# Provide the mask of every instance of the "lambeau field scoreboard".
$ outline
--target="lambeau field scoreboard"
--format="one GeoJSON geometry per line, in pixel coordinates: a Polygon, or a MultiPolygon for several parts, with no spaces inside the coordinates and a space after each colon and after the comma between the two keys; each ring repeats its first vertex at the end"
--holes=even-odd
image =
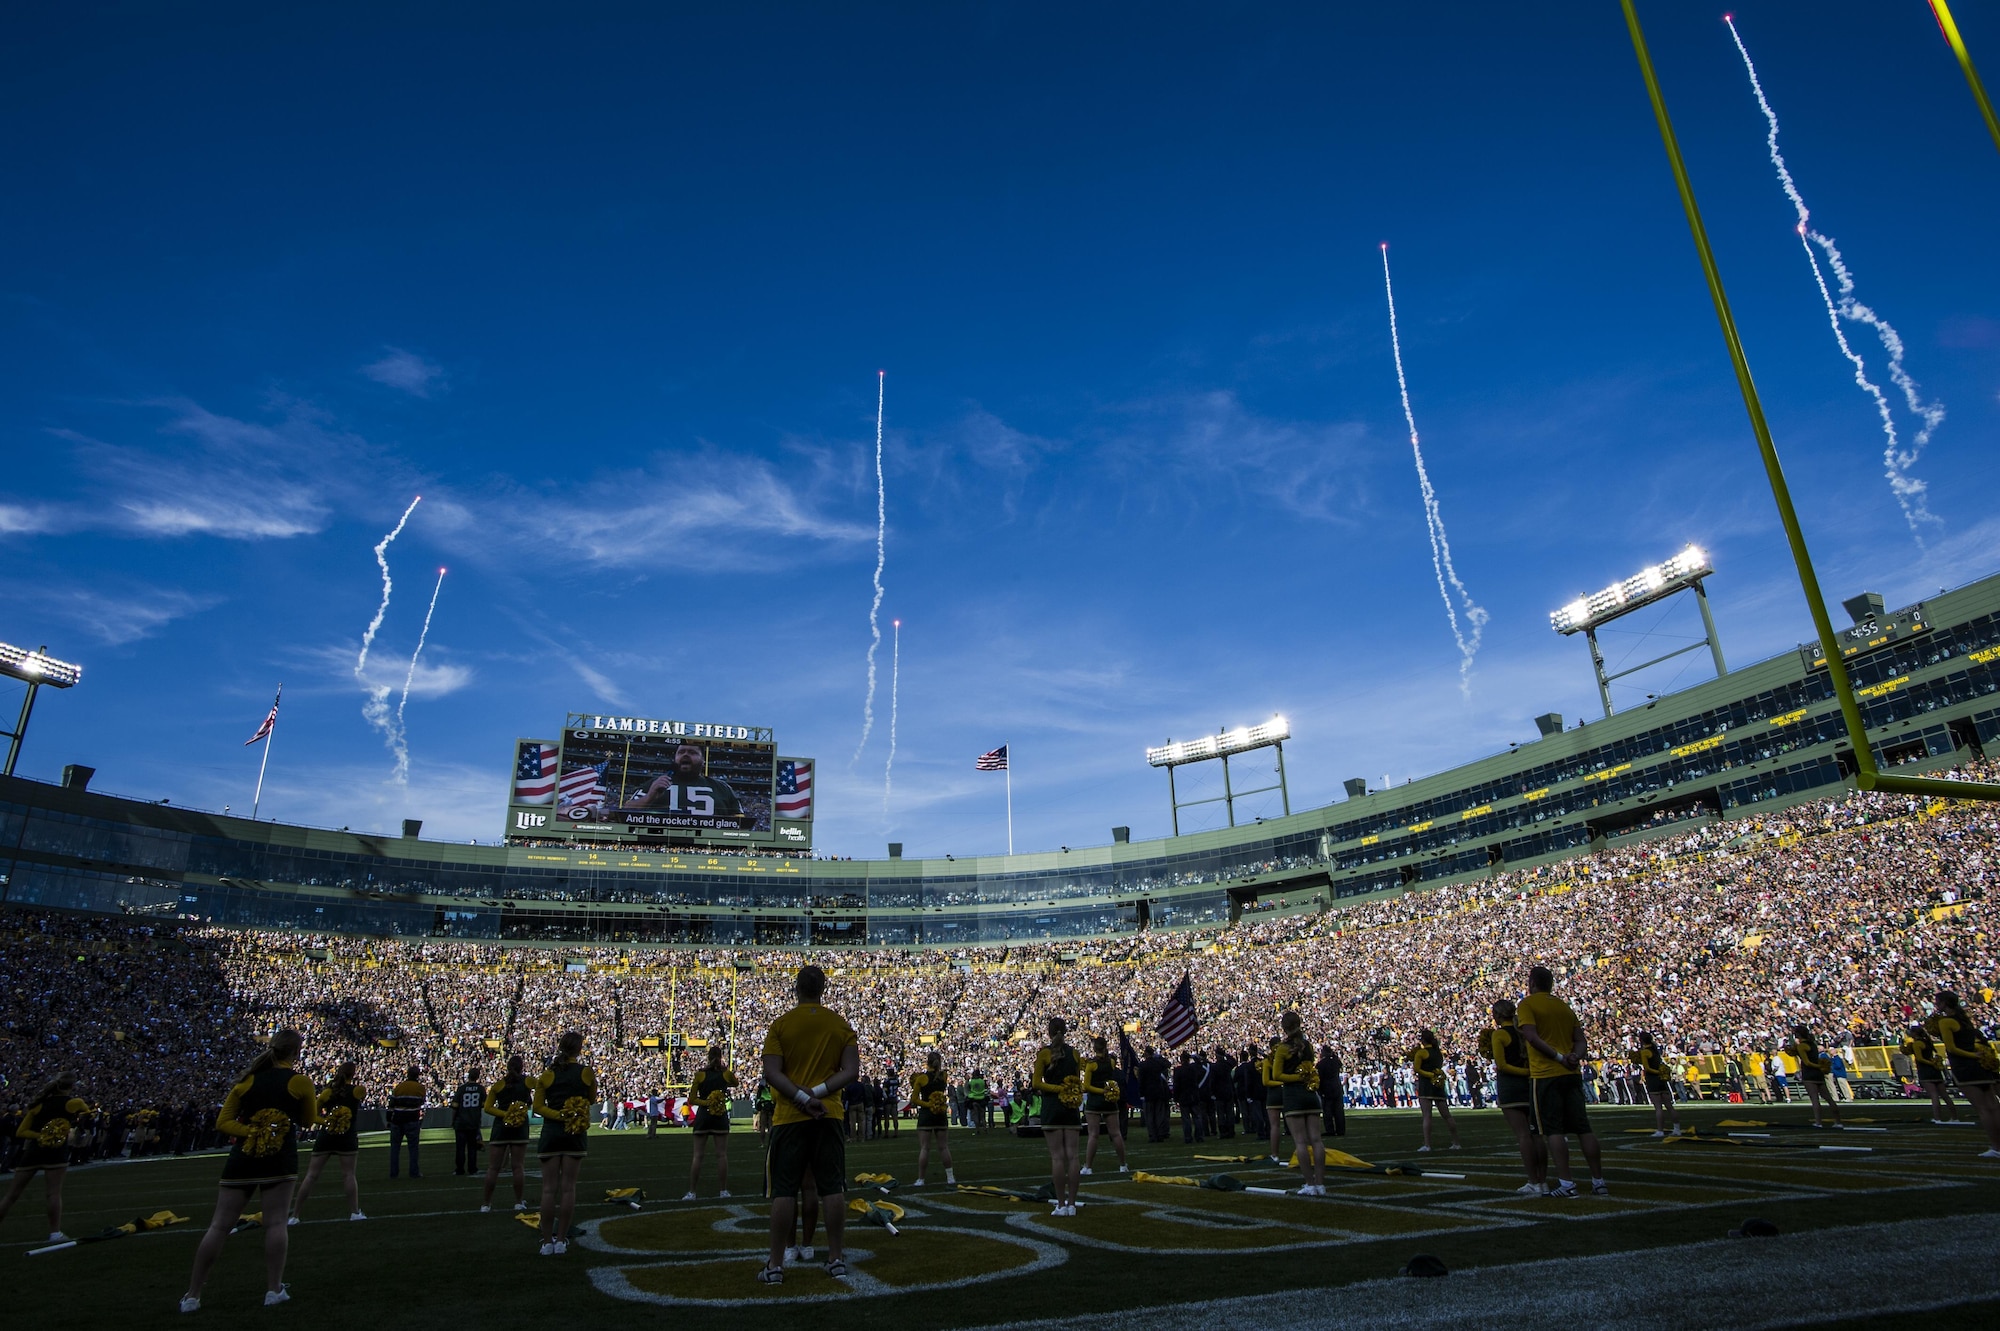
{"type": "Polygon", "coordinates": [[[791,851],[811,849],[814,762],[780,755],[770,728],[592,713],[570,713],[558,738],[517,740],[505,833],[509,840],[591,840],[615,843],[658,842],[696,846],[767,846],[791,851]]]}

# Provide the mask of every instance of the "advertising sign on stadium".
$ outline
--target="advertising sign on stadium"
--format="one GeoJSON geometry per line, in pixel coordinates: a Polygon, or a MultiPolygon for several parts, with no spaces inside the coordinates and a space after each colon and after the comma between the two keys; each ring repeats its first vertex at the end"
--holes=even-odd
{"type": "Polygon", "coordinates": [[[571,712],[559,740],[525,739],[517,742],[506,832],[513,839],[549,838],[626,841],[665,837],[676,843],[809,846],[812,811],[812,761],[778,756],[769,728],[571,712]]]}

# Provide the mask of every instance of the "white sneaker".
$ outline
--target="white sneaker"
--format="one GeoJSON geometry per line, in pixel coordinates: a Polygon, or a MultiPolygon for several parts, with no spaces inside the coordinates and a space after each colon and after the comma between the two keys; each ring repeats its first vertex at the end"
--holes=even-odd
{"type": "Polygon", "coordinates": [[[289,1289],[288,1285],[282,1285],[277,1291],[267,1291],[264,1296],[263,1306],[269,1307],[281,1305],[290,1300],[289,1289]]]}
{"type": "Polygon", "coordinates": [[[551,1241],[544,1241],[540,1246],[539,1251],[540,1255],[546,1257],[555,1255],[555,1244],[551,1241]]]}
{"type": "Polygon", "coordinates": [[[1665,1139],[1666,1133],[1662,1130],[1655,1129],[1650,1135],[1654,1139],[1665,1139]]]}
{"type": "Polygon", "coordinates": [[[201,1304],[199,1297],[191,1295],[185,1295],[179,1300],[178,1309],[180,1313],[187,1314],[199,1311],[201,1304]]]}
{"type": "Polygon", "coordinates": [[[1428,1145],[1421,1145],[1418,1149],[1418,1153],[1428,1153],[1433,1149],[1428,1145]]]}
{"type": "Polygon", "coordinates": [[[295,1216],[289,1216],[286,1222],[288,1227],[299,1225],[299,1217],[295,1216]]]}
{"type": "Polygon", "coordinates": [[[717,1195],[721,1198],[728,1198],[732,1195],[730,1191],[726,1189],[721,1189],[717,1195]]]}
{"type": "Polygon", "coordinates": [[[350,1214],[349,1218],[350,1222],[366,1220],[367,1216],[363,1212],[356,1210],[350,1214]]]}
{"type": "Polygon", "coordinates": [[[490,1205],[483,1205],[478,1209],[481,1214],[490,1213],[492,1209],[490,1205]]]}
{"type": "Polygon", "coordinates": [[[1453,1151],[1458,1151],[1463,1149],[1462,1144],[1454,1141],[1450,1146],[1449,1149],[1453,1151]]]}
{"type": "Polygon", "coordinates": [[[1120,1164],[1118,1168],[1120,1173],[1125,1173],[1129,1172],[1129,1166],[1126,1164],[1120,1164]]]}
{"type": "Polygon", "coordinates": [[[1539,1197],[1543,1195],[1543,1187],[1532,1183],[1525,1183],[1514,1191],[1518,1195],[1532,1197],[1539,1197]]]}
{"type": "Polygon", "coordinates": [[[697,1200],[697,1193],[693,1189],[684,1194],[682,1201],[692,1201],[697,1200]]]}
{"type": "Polygon", "coordinates": [[[803,1245],[796,1249],[799,1262],[810,1262],[815,1260],[815,1250],[813,1246],[803,1245]]]}
{"type": "Polygon", "coordinates": [[[1683,1134],[1682,1129],[1677,1125],[1672,1128],[1668,1135],[1671,1138],[1680,1138],[1683,1134]]]}
{"type": "Polygon", "coordinates": [[[67,1236],[63,1231],[55,1230],[50,1233],[48,1242],[55,1243],[67,1241],[67,1236]]]}
{"type": "Polygon", "coordinates": [[[955,1174],[954,1170],[947,1168],[945,1181],[948,1186],[956,1186],[955,1174]]]}
{"type": "Polygon", "coordinates": [[[2000,1160],[2000,1149],[1990,1149],[1981,1152],[1978,1158],[2000,1160]]]}
{"type": "Polygon", "coordinates": [[[525,1201],[518,1201],[512,1205],[515,1212],[525,1212],[527,1208],[525,1201]]]}
{"type": "Polygon", "coordinates": [[[1079,1176],[1089,1176],[1093,1174],[1093,1169],[1088,1166],[1082,1166],[1079,1171],[1079,1176]]]}
{"type": "Polygon", "coordinates": [[[555,1255],[565,1255],[568,1250],[567,1239],[558,1239],[553,1242],[555,1255]]]}

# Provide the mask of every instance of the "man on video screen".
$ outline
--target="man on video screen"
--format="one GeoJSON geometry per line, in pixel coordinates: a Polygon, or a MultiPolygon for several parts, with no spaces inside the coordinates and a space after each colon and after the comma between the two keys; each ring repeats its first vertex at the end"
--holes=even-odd
{"type": "Polygon", "coordinates": [[[675,751],[673,771],[655,778],[641,791],[628,801],[626,808],[662,810],[705,817],[741,819],[742,809],[736,793],[725,783],[706,774],[706,753],[701,746],[681,743],[675,751]]]}

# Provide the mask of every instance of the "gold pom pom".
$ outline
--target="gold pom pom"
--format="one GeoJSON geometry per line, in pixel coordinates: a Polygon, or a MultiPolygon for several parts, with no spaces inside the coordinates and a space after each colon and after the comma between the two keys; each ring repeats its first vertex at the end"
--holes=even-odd
{"type": "Polygon", "coordinates": [[[242,1151],[248,1156],[259,1158],[275,1155],[282,1147],[292,1132],[292,1120],[280,1109],[264,1109],[255,1114],[248,1123],[250,1131],[242,1140],[242,1151]]]}

